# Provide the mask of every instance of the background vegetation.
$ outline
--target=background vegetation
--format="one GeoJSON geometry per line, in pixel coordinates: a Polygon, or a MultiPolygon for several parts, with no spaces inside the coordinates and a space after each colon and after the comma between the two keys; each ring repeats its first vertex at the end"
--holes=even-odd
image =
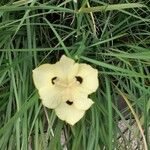
{"type": "Polygon", "coordinates": [[[150,149],[150,133],[149,129],[150,119],[150,22],[150,0],[136,0],[137,4],[128,4],[132,1],[120,0],[115,1],[111,0],[83,0],[76,3],[72,0],[36,0],[16,2],[13,0],[1,0],[0,3],[0,150],[25,150],[29,149],[38,150],[45,150],[49,149],[56,150],[64,149],[73,150],[120,150],[139,149],[146,150],[150,149]],[[71,126],[59,120],[53,111],[42,106],[32,80],[32,70],[39,65],[47,62],[52,63],[57,61],[63,53],[82,62],[90,64],[99,70],[99,78],[100,86],[96,93],[91,95],[91,97],[95,103],[87,112],[83,119],[78,122],[75,126],[71,126]],[[89,8],[96,6],[109,6],[103,7],[89,8]],[[122,4],[127,3],[125,10],[122,4]],[[82,6],[88,8],[83,10],[82,6]],[[115,3],[119,5],[111,5],[115,3]]]}

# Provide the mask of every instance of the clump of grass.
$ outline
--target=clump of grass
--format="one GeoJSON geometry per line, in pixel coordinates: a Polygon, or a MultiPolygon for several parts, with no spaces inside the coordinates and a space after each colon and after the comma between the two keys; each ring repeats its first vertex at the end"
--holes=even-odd
{"type": "Polygon", "coordinates": [[[18,3],[12,0],[8,1],[2,0],[0,4],[0,94],[0,149],[14,149],[19,150],[36,149],[34,150],[47,149],[70,149],[74,150],[81,149],[85,150],[102,149],[145,149],[150,149],[149,125],[150,123],[149,115],[150,107],[150,53],[149,46],[150,36],[149,32],[150,28],[150,20],[149,11],[150,1],[139,1],[134,5],[122,0],[118,1],[117,5],[106,1],[101,2],[97,0],[85,1],[76,3],[72,0],[62,1],[34,0],[27,4],[26,2],[18,3]],[[32,80],[32,69],[43,63],[54,62],[59,59],[62,54],[69,56],[82,62],[91,64],[99,70],[99,76],[100,86],[96,93],[91,95],[95,103],[90,110],[86,113],[85,117],[74,126],[70,126],[58,119],[53,111],[47,109],[42,106],[32,80]],[[120,121],[124,127],[122,130],[119,125],[120,121]],[[133,140],[136,140],[137,144],[133,146],[133,140]],[[96,12],[94,12],[93,6],[96,7],[96,12]],[[135,126],[133,130],[133,123],[135,126]],[[128,134],[125,134],[127,130],[128,134]]]}

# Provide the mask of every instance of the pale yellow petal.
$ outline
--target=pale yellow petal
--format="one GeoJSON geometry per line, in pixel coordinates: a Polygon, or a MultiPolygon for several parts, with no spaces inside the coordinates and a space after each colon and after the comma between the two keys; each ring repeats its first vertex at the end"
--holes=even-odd
{"type": "Polygon", "coordinates": [[[92,94],[91,93],[95,92],[98,87],[99,83],[98,82],[98,73],[97,69],[92,68],[90,65],[85,64],[81,64],[80,63],[78,72],[77,76],[82,78],[82,82],[83,83],[79,84],[78,89],[88,94],[92,94]]]}
{"type": "Polygon", "coordinates": [[[79,64],[77,63],[75,63],[72,67],[68,73],[68,81],[69,83],[73,81],[74,80],[76,75],[77,75],[79,67],[79,64]]]}
{"type": "Polygon", "coordinates": [[[62,97],[60,89],[59,89],[55,87],[44,87],[40,89],[39,92],[40,97],[42,101],[42,103],[44,106],[52,109],[57,107],[60,103],[61,101],[61,97],[62,97]]]}
{"type": "Polygon", "coordinates": [[[73,125],[81,119],[84,115],[85,111],[76,109],[73,105],[69,105],[64,102],[60,104],[55,110],[56,114],[60,119],[65,121],[71,125],[73,125]]]}
{"type": "Polygon", "coordinates": [[[52,86],[52,78],[56,77],[58,73],[57,74],[57,70],[55,66],[55,65],[48,64],[44,64],[38,67],[33,70],[33,80],[35,85],[37,89],[39,89],[46,86],[52,86]]]}
{"type": "Polygon", "coordinates": [[[89,109],[94,102],[89,98],[88,99],[88,95],[85,94],[80,92],[76,92],[74,91],[72,95],[73,103],[74,101],[74,106],[78,109],[85,110],[89,109]]]}
{"type": "Polygon", "coordinates": [[[65,56],[64,54],[60,59],[60,61],[59,61],[55,64],[57,67],[59,71],[59,74],[62,79],[67,79],[69,73],[72,69],[72,67],[73,67],[75,63],[73,59],[70,58],[65,56]]]}

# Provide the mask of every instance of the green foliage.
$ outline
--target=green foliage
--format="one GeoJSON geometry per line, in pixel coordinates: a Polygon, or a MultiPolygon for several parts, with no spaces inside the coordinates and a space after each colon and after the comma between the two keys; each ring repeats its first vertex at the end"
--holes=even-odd
{"type": "Polygon", "coordinates": [[[0,0],[0,85],[0,149],[5,150],[28,150],[26,149],[45,150],[49,149],[56,150],[66,149],[71,150],[110,150],[117,149],[121,150],[130,149],[150,149],[150,133],[149,129],[150,121],[150,26],[150,0],[137,1],[133,5],[124,0],[119,0],[114,6],[113,1],[85,0],[76,3],[72,0],[60,1],[62,0],[38,0],[28,1],[0,0]],[[99,70],[99,76],[100,86],[96,93],[92,94],[91,97],[95,103],[86,113],[86,115],[74,126],[70,126],[58,119],[53,111],[43,107],[40,102],[38,94],[33,84],[32,77],[32,70],[39,65],[43,63],[53,63],[57,61],[63,53],[81,62],[88,63],[92,65],[99,70]],[[119,125],[120,121],[126,127],[124,132],[119,125]],[[133,140],[136,140],[137,144],[133,146],[133,140]]]}

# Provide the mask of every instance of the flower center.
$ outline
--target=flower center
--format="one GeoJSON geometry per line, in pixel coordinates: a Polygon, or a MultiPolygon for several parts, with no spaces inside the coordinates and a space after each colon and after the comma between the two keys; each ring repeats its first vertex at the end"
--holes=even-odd
{"type": "Polygon", "coordinates": [[[69,105],[72,105],[74,103],[72,101],[68,100],[65,102],[69,105]]]}

